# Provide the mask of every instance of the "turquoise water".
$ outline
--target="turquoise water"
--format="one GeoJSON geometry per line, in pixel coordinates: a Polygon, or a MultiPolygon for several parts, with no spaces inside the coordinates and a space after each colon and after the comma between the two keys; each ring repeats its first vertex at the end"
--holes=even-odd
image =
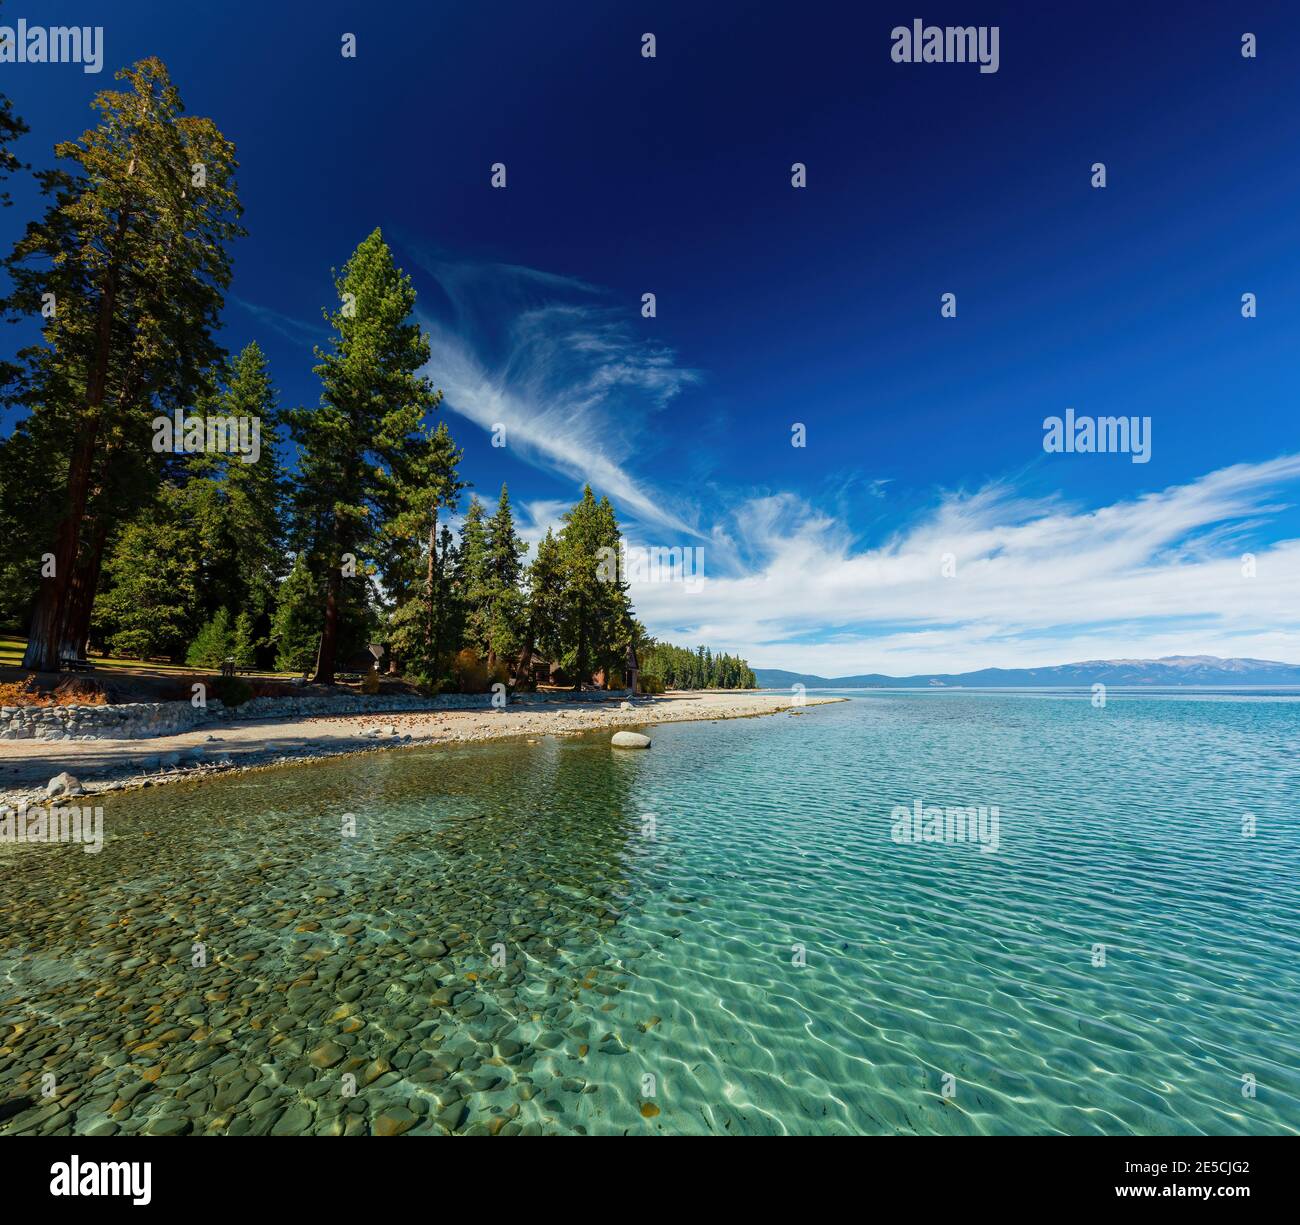
{"type": "Polygon", "coordinates": [[[798,715],[653,727],[650,753],[613,753],[607,735],[400,751],[122,795],[106,806],[107,845],[98,857],[60,845],[8,851],[0,919],[0,1079],[15,1099],[53,1070],[61,1095],[0,1123],[5,1131],[673,1133],[1294,1133],[1300,1131],[1300,700],[1293,696],[1112,694],[1103,710],[1078,693],[870,692],[798,715]],[[973,842],[895,842],[891,810],[921,806],[998,806],[997,852],[973,842]],[[205,942],[208,965],[190,964],[194,939],[205,942]],[[356,837],[342,837],[343,813],[356,814],[356,837]]]}

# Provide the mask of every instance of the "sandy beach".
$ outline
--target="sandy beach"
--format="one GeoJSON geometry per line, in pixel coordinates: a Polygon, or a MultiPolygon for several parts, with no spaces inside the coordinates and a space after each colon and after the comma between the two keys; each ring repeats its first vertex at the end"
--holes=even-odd
{"type": "Polygon", "coordinates": [[[596,704],[586,701],[522,704],[500,709],[368,713],[283,720],[234,721],[151,739],[75,741],[15,741],[0,745],[0,804],[43,798],[47,780],[64,771],[76,776],[87,794],[152,785],[279,762],[443,743],[460,743],[512,737],[534,738],[579,734],[600,729],[646,729],[657,723],[756,717],[842,700],[744,691],[694,691],[638,699],[629,710],[616,701],[596,704]]]}

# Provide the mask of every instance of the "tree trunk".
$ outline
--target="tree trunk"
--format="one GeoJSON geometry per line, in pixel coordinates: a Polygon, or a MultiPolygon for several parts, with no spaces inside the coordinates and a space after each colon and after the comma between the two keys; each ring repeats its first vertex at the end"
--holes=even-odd
{"type": "Polygon", "coordinates": [[[84,556],[74,575],[68,597],[68,614],[59,651],[64,657],[85,659],[95,596],[102,567],[103,552],[108,530],[108,524],[102,521],[95,528],[89,544],[89,553],[84,556]]]}
{"type": "Polygon", "coordinates": [[[328,582],[324,624],[319,645],[317,663],[312,679],[313,683],[334,684],[337,640],[339,592],[341,585],[341,570],[337,564],[330,568],[328,582]]]}
{"type": "Polygon", "coordinates": [[[87,385],[86,409],[80,441],[70,465],[67,488],[67,510],[56,532],[55,575],[43,581],[32,619],[23,667],[45,671],[58,671],[60,650],[68,631],[68,596],[78,558],[81,527],[88,495],[101,410],[105,399],[112,341],[112,318],[115,307],[123,241],[130,217],[130,208],[120,211],[112,259],[98,307],[94,353],[87,385]]]}
{"type": "Polygon", "coordinates": [[[42,671],[58,671],[59,653],[66,636],[69,594],[78,559],[80,529],[87,498],[98,419],[92,417],[85,428],[69,469],[67,492],[68,507],[57,529],[54,553],[55,574],[43,580],[31,622],[23,667],[42,671]]]}
{"type": "Polygon", "coordinates": [[[516,662],[516,674],[514,680],[516,689],[522,684],[532,686],[532,665],[534,653],[534,636],[530,633],[524,645],[516,662]]]}

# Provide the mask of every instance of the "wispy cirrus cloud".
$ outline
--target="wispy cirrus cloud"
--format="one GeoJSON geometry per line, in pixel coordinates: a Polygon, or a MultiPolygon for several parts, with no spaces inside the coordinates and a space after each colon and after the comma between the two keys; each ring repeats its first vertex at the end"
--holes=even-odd
{"type": "Polygon", "coordinates": [[[648,439],[656,416],[700,376],[679,364],[673,350],[635,331],[630,310],[611,305],[601,291],[581,281],[508,264],[449,261],[425,255],[421,265],[440,285],[449,308],[444,319],[425,312],[420,319],[432,343],[428,374],[444,392],[446,406],[488,431],[504,425],[508,447],[529,463],[587,483],[616,501],[621,513],[644,524],[696,536],[696,527],[656,489],[633,474],[629,460],[655,449],[648,439]]]}
{"type": "Polygon", "coordinates": [[[326,339],[329,329],[324,320],[316,324],[309,324],[283,313],[230,294],[228,299],[263,325],[270,328],[288,340],[308,346],[322,342],[326,339]]]}

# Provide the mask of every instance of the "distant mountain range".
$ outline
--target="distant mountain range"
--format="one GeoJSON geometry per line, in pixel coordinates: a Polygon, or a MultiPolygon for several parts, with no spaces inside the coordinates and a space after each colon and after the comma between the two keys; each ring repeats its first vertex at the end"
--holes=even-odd
{"type": "Polygon", "coordinates": [[[1194,687],[1219,686],[1300,686],[1300,665],[1253,659],[1206,656],[1171,656],[1152,660],[1124,659],[1099,660],[1039,668],[1009,669],[992,668],[957,674],[926,674],[902,677],[873,674],[829,678],[774,669],[754,669],[758,685],[764,688],[786,688],[799,683],[808,688],[837,688],[1050,687],[1089,686],[1098,682],[1111,686],[1194,687]]]}

